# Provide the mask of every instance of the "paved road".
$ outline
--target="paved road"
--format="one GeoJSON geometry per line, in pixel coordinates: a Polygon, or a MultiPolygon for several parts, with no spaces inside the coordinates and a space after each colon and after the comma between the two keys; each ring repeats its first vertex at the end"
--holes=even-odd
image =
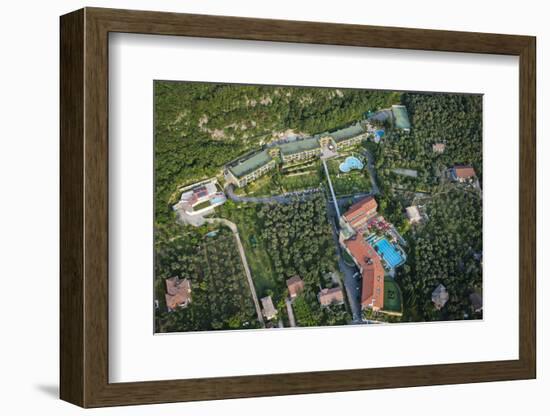
{"type": "Polygon", "coordinates": [[[313,188],[306,190],[268,197],[248,197],[236,195],[234,192],[234,186],[230,184],[226,186],[225,191],[228,197],[235,202],[242,202],[265,203],[276,203],[285,204],[290,203],[298,198],[299,199],[306,199],[312,195],[321,191],[320,188],[313,188]]]}
{"type": "Polygon", "coordinates": [[[285,298],[285,301],[288,315],[291,328],[296,326],[296,324],[292,306],[291,301],[289,298],[285,298]]]}
{"type": "Polygon", "coordinates": [[[229,227],[232,231],[235,237],[242,262],[248,282],[249,286],[253,299],[259,321],[264,328],[265,324],[253,281],[249,266],[246,258],[244,248],[241,241],[236,224],[232,222],[222,218],[206,218],[205,221],[209,223],[220,223],[225,225],[229,227]]]}
{"type": "Polygon", "coordinates": [[[374,164],[374,158],[371,153],[367,150],[365,148],[364,154],[367,159],[367,168],[369,172],[369,176],[371,181],[371,193],[374,195],[378,195],[380,194],[380,190],[377,183],[376,178],[377,178],[375,169],[374,164]]]}
{"type": "Polygon", "coordinates": [[[335,221],[335,210],[329,208],[329,213],[332,231],[338,257],[338,262],[339,268],[344,277],[343,281],[352,313],[353,323],[362,323],[362,317],[360,300],[361,292],[361,281],[353,277],[356,272],[358,271],[356,267],[351,267],[346,264],[343,259],[341,247],[338,240],[338,228],[335,221]]]}

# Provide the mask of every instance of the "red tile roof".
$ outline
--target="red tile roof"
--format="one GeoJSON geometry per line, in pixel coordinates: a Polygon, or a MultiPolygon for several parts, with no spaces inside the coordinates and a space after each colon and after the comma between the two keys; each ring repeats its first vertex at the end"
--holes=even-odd
{"type": "Polygon", "coordinates": [[[474,168],[470,166],[455,166],[454,169],[456,177],[461,178],[465,178],[465,179],[473,177],[477,176],[476,175],[474,168]]]}
{"type": "Polygon", "coordinates": [[[377,209],[377,202],[373,196],[369,196],[353,204],[343,216],[351,225],[357,224],[362,222],[367,219],[375,213],[377,209]]]}
{"type": "Polygon", "coordinates": [[[352,205],[344,215],[345,217],[352,216],[361,211],[369,211],[373,209],[377,209],[377,202],[373,196],[368,196],[357,202],[352,205]]]}
{"type": "Polygon", "coordinates": [[[359,233],[354,240],[350,239],[345,242],[347,248],[355,260],[361,271],[362,275],[362,286],[361,303],[362,307],[373,307],[373,309],[382,309],[384,305],[384,276],[385,272],[380,258],[372,246],[365,241],[362,233],[359,233]]]}
{"type": "Polygon", "coordinates": [[[435,143],[437,144],[433,144],[432,148],[434,152],[439,153],[440,153],[444,152],[446,145],[443,143],[435,143]]]}
{"type": "Polygon", "coordinates": [[[173,277],[165,280],[167,292],[165,296],[167,308],[170,310],[173,310],[180,306],[185,306],[191,302],[191,285],[189,280],[187,279],[180,280],[178,277],[173,277]]]}
{"type": "Polygon", "coordinates": [[[296,275],[287,280],[286,282],[288,289],[290,297],[293,298],[297,296],[304,288],[304,283],[302,279],[300,279],[300,277],[296,275]]]}
{"type": "Polygon", "coordinates": [[[342,290],[339,286],[334,288],[328,289],[326,288],[321,290],[319,294],[319,301],[322,306],[328,306],[334,303],[340,303],[344,301],[344,298],[342,290]]]}

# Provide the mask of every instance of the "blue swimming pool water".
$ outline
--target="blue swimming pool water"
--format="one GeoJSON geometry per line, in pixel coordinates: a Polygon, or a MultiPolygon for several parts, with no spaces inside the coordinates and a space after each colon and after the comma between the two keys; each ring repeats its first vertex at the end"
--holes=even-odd
{"type": "Polygon", "coordinates": [[[390,268],[394,268],[402,263],[404,259],[399,251],[391,244],[384,238],[374,244],[374,246],[377,250],[380,255],[390,268]]]}
{"type": "Polygon", "coordinates": [[[376,130],[376,135],[381,138],[382,137],[384,136],[385,132],[384,130],[378,130],[377,132],[376,130]]]}
{"type": "Polygon", "coordinates": [[[219,203],[224,202],[225,198],[223,197],[215,197],[211,199],[211,203],[212,205],[215,204],[219,203]]]}
{"type": "Polygon", "coordinates": [[[363,163],[357,158],[353,156],[349,156],[339,166],[340,171],[344,173],[346,173],[353,169],[363,169],[363,163]]]}

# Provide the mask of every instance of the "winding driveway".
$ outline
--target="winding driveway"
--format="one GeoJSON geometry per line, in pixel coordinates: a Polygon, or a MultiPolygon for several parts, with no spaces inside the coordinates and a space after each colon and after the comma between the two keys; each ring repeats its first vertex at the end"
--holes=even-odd
{"type": "MultiPolygon", "coordinates": [[[[338,199],[334,192],[325,160],[322,160],[329,186],[331,198],[326,202],[334,207],[330,216],[334,240],[337,248],[339,267],[344,276],[344,285],[347,291],[349,303],[352,311],[353,323],[362,323],[360,298],[361,286],[354,276],[357,271],[355,267],[351,267],[344,263],[338,238],[338,222],[340,215],[339,205],[367,195],[379,195],[380,191],[376,179],[376,173],[374,165],[374,156],[367,150],[363,153],[367,159],[367,166],[371,183],[371,191],[367,193],[357,194],[338,199]]],[[[234,185],[230,184],[225,187],[225,194],[234,202],[271,203],[288,204],[297,198],[306,199],[317,192],[321,192],[321,188],[315,188],[304,191],[266,197],[252,197],[235,195],[234,185]]],[[[253,298],[259,320],[264,327],[265,325],[249,267],[236,225],[232,222],[221,218],[204,218],[207,223],[222,223],[231,229],[236,239],[239,251],[253,298]]],[[[292,327],[293,316],[291,303],[287,302],[287,306],[292,327]]]]}
{"type": "Polygon", "coordinates": [[[265,324],[253,281],[249,266],[246,258],[244,248],[241,241],[236,224],[232,222],[222,218],[206,218],[205,221],[209,223],[220,223],[226,226],[231,229],[236,240],[239,252],[245,272],[250,290],[254,303],[257,314],[258,319],[262,326],[265,327],[265,324]]]}
{"type": "Polygon", "coordinates": [[[306,190],[267,197],[249,197],[236,195],[234,192],[234,185],[230,184],[225,187],[226,194],[233,202],[241,202],[264,203],[273,203],[286,204],[290,203],[297,198],[300,199],[306,199],[315,193],[320,192],[320,188],[313,188],[306,190]]]}

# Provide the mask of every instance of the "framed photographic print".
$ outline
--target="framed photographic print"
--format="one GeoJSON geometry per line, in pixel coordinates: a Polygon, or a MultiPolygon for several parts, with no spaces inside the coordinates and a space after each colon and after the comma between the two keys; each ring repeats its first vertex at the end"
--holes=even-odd
{"type": "Polygon", "coordinates": [[[61,16],[61,399],[86,407],[93,407],[522,379],[536,377],[535,288],[535,37],[90,8],[61,16]]]}

